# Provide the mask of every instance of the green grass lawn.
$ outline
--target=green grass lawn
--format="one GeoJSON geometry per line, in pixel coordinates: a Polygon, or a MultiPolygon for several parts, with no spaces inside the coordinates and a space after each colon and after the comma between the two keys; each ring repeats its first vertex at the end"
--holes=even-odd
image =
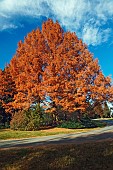
{"type": "Polygon", "coordinates": [[[46,130],[32,131],[16,131],[8,129],[0,129],[0,140],[13,139],[27,138],[31,137],[46,136],[60,134],[73,133],[86,132],[94,129],[96,128],[84,129],[74,129],[58,128],[51,128],[46,130]]]}
{"type": "Polygon", "coordinates": [[[41,146],[28,148],[18,149],[4,150],[0,150],[0,169],[3,170],[60,170],[109,170],[113,170],[113,141],[102,141],[104,142],[99,142],[83,144],[73,144],[53,145],[41,146]]]}

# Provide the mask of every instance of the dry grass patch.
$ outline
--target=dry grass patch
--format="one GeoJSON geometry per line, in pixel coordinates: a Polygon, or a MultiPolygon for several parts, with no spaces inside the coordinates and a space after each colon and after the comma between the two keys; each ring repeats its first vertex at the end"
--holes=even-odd
{"type": "MultiPolygon", "coordinates": [[[[72,133],[76,132],[74,133],[85,132],[90,131],[95,129],[95,128],[85,129],[73,129],[59,128],[50,128],[52,129],[40,130],[42,132],[51,132],[55,133],[56,132],[61,133],[65,133],[69,132],[71,133],[74,132],[72,133]]],[[[98,128],[96,128],[96,129],[97,129],[98,128]]]]}

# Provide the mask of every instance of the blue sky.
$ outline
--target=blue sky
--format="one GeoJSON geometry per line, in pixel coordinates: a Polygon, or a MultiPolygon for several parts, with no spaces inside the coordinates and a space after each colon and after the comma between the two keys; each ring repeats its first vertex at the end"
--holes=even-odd
{"type": "Polygon", "coordinates": [[[76,32],[77,36],[83,40],[83,42],[87,44],[90,51],[94,54],[94,58],[99,58],[99,63],[103,72],[105,76],[112,75],[113,79],[113,69],[112,65],[113,51],[113,0],[0,0],[0,68],[4,68],[5,64],[10,62],[11,59],[16,52],[17,44],[20,40],[24,40],[24,38],[29,32],[38,27],[41,28],[42,22],[46,21],[48,18],[52,18],[54,21],[58,20],[62,27],[67,31],[76,32]]]}

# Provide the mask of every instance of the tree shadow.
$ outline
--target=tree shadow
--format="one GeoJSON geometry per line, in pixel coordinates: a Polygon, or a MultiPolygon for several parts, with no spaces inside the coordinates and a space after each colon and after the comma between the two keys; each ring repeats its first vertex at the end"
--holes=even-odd
{"type": "MultiPolygon", "coordinates": [[[[35,141],[32,143],[23,143],[28,141],[27,140],[21,140],[24,142],[21,144],[17,144],[12,147],[13,154],[14,155],[10,154],[10,165],[14,164],[18,162],[18,166],[20,166],[19,163],[19,159],[23,161],[23,163],[20,168],[22,170],[29,170],[33,169],[40,170],[52,170],[56,169],[67,170],[71,169],[80,170],[112,170],[113,164],[113,132],[104,132],[101,134],[92,134],[86,135],[85,133],[80,136],[78,136],[74,137],[74,134],[63,135],[59,136],[58,135],[54,136],[53,135],[53,139],[48,139],[47,137],[45,141],[35,141]],[[18,150],[14,150],[15,147],[18,150]],[[111,142],[110,146],[108,144],[111,142]]],[[[9,153],[7,152],[6,156],[9,153]]],[[[18,142],[20,141],[19,139],[18,142]]],[[[12,150],[7,150],[10,151],[12,150]]]]}

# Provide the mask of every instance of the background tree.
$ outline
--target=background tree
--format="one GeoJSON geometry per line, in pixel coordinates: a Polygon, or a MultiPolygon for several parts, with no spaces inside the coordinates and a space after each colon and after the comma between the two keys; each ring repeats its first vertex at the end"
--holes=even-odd
{"type": "Polygon", "coordinates": [[[103,108],[103,117],[108,118],[110,117],[110,112],[111,112],[109,107],[108,106],[107,102],[105,102],[103,108]]]}

